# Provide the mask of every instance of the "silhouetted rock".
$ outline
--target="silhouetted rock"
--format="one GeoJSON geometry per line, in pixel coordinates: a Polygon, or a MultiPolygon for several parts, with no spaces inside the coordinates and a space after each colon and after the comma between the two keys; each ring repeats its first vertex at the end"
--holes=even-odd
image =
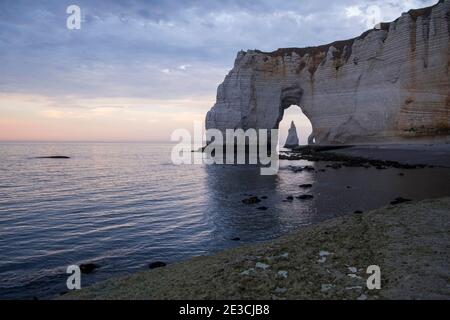
{"type": "Polygon", "coordinates": [[[332,164],[326,165],[326,167],[331,168],[336,170],[342,168],[342,165],[338,163],[336,163],[332,164]]]}
{"type": "Polygon", "coordinates": [[[311,184],[303,184],[298,187],[302,188],[307,189],[309,188],[312,188],[313,185],[311,184]]]}
{"type": "Polygon", "coordinates": [[[264,211],[269,209],[267,208],[269,207],[261,206],[263,207],[259,207],[256,209],[264,211]]]}
{"type": "Polygon", "coordinates": [[[81,273],[85,274],[89,274],[93,272],[93,271],[99,267],[97,264],[91,263],[87,263],[85,264],[80,264],[79,266],[81,273]]]}
{"type": "Polygon", "coordinates": [[[254,196],[256,197],[251,197],[247,199],[242,200],[243,203],[248,205],[260,203],[261,201],[258,197],[254,196]]]}
{"type": "Polygon", "coordinates": [[[234,241],[238,241],[242,240],[238,237],[234,237],[236,238],[233,238],[230,240],[234,241]]]}
{"type": "Polygon", "coordinates": [[[402,198],[403,197],[400,197],[396,198],[393,202],[392,200],[391,205],[396,205],[408,202],[410,202],[413,200],[402,198]]]}
{"type": "Polygon", "coordinates": [[[163,262],[159,261],[155,261],[155,262],[150,263],[148,267],[150,268],[148,269],[153,269],[163,267],[165,267],[167,264],[163,262]]]}
{"type": "Polygon", "coordinates": [[[312,199],[315,197],[312,195],[299,195],[301,196],[297,196],[296,198],[302,200],[307,200],[312,199]]]}
{"type": "Polygon", "coordinates": [[[286,148],[295,148],[299,146],[299,141],[297,132],[296,127],[293,121],[291,122],[291,126],[289,130],[288,135],[286,142],[284,146],[286,148]]]}
{"type": "Polygon", "coordinates": [[[44,156],[40,157],[35,157],[38,159],[70,159],[70,157],[66,156],[44,156]]]}

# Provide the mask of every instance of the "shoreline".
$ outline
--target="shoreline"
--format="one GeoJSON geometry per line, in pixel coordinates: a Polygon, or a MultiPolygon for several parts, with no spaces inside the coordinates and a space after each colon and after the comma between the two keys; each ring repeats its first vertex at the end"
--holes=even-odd
{"type": "Polygon", "coordinates": [[[450,299],[450,270],[448,255],[450,232],[450,197],[385,207],[362,214],[351,214],[302,228],[296,232],[268,242],[237,247],[209,256],[198,257],[159,268],[111,279],[59,297],[57,299],[189,299],[211,300],[220,299],[361,299],[450,299]],[[381,269],[381,290],[368,290],[366,286],[366,268],[371,265],[378,265],[381,269]]]}

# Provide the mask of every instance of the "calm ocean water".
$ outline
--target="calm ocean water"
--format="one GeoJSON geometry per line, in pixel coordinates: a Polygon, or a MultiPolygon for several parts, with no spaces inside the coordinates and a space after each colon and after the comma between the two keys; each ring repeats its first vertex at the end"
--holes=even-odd
{"type": "Polygon", "coordinates": [[[258,167],[249,166],[189,165],[175,166],[170,161],[171,144],[107,143],[2,143],[0,147],[0,298],[47,298],[65,292],[66,270],[67,265],[93,262],[101,265],[94,273],[81,277],[83,286],[115,276],[144,269],[149,262],[160,260],[170,263],[194,256],[207,254],[236,245],[272,239],[295,229],[356,210],[367,210],[384,205],[398,196],[419,200],[425,198],[450,195],[450,169],[426,169],[406,171],[405,178],[398,175],[401,170],[391,169],[383,171],[360,168],[346,168],[319,173],[312,172],[292,173],[287,166],[294,164],[311,165],[322,169],[326,163],[282,162],[278,176],[260,176],[258,167]],[[314,201],[282,202],[289,195],[298,195],[304,193],[297,185],[313,182],[314,201]],[[268,196],[259,206],[246,206],[240,201],[249,195],[268,196]],[[71,159],[38,159],[34,157],[65,154],[71,159]],[[269,207],[267,211],[256,210],[261,205],[269,207]],[[235,237],[241,238],[241,242],[231,241],[235,237]]]}

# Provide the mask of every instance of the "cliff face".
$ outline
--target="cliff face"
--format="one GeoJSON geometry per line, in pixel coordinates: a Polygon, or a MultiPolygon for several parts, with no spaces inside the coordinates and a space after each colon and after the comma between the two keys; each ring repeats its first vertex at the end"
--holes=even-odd
{"type": "Polygon", "coordinates": [[[270,53],[256,51],[239,52],[233,69],[218,88],[217,101],[206,117],[206,127],[220,130],[242,128],[269,129],[278,128],[285,109],[292,105],[299,105],[312,124],[313,134],[309,141],[315,140],[319,144],[331,144],[404,141],[403,140],[436,137],[449,138],[450,131],[450,0],[443,0],[433,7],[409,11],[393,22],[381,24],[381,28],[368,31],[357,38],[317,47],[280,49],[270,53]]]}

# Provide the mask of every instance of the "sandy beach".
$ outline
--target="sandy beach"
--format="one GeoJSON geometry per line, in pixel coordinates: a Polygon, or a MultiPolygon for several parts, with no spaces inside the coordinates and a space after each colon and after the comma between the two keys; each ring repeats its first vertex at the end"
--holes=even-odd
{"type": "Polygon", "coordinates": [[[270,242],[227,250],[212,256],[199,257],[162,268],[141,272],[125,277],[112,279],[60,297],[64,299],[361,299],[450,299],[450,270],[448,254],[450,247],[450,197],[390,206],[362,214],[353,214],[301,229],[295,233],[270,242]],[[378,265],[381,270],[381,290],[368,290],[366,284],[368,276],[366,269],[371,265],[378,265]]]}

